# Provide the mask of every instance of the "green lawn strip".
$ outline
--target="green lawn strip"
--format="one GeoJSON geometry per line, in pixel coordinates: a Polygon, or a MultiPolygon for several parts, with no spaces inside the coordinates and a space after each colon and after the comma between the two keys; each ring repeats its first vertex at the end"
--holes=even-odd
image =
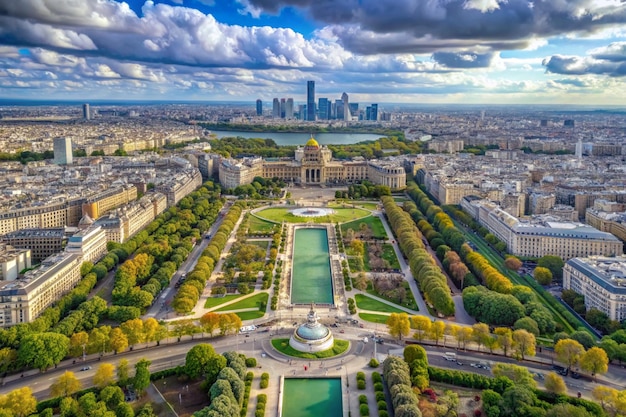
{"type": "Polygon", "coordinates": [[[356,304],[359,309],[374,311],[390,313],[401,313],[405,311],[374,299],[363,294],[356,294],[355,297],[356,304]]]}
{"type": "Polygon", "coordinates": [[[336,339],[334,341],[334,346],[330,349],[319,352],[301,352],[292,348],[289,344],[289,339],[272,339],[271,342],[273,347],[278,351],[288,356],[310,359],[323,359],[333,357],[341,354],[348,350],[350,345],[349,341],[336,339]]]}
{"type": "Polygon", "coordinates": [[[268,298],[268,293],[262,292],[227,306],[225,306],[215,311],[228,311],[244,309],[249,308],[259,308],[261,303],[264,302],[267,304],[268,298]]]}
{"type": "Polygon", "coordinates": [[[241,294],[230,294],[232,295],[228,295],[217,297],[212,297],[207,299],[205,303],[204,308],[212,308],[238,298],[242,296],[241,294]]]}
{"type": "Polygon", "coordinates": [[[361,272],[360,264],[359,259],[358,257],[349,257],[348,260],[348,264],[351,272],[361,272]]]}
{"type": "Polygon", "coordinates": [[[252,311],[234,313],[243,321],[246,320],[252,320],[260,318],[264,316],[266,311],[262,311],[258,310],[256,311],[252,311]]]}
{"type": "Polygon", "coordinates": [[[393,246],[394,245],[386,243],[384,244],[383,245],[383,249],[382,258],[389,262],[390,268],[395,269],[400,269],[400,265],[393,246]]]}
{"type": "Polygon", "coordinates": [[[368,245],[366,242],[364,245],[363,261],[364,269],[366,272],[370,272],[371,270],[369,263],[369,258],[368,245]]]}
{"type": "Polygon", "coordinates": [[[248,229],[249,233],[253,234],[258,233],[271,233],[274,229],[277,224],[257,217],[252,214],[248,219],[248,229]]]}
{"type": "Polygon", "coordinates": [[[316,217],[304,217],[296,216],[290,213],[291,208],[269,208],[256,213],[261,218],[280,223],[280,222],[285,221],[291,223],[306,223],[310,222],[319,223],[341,223],[349,221],[369,215],[369,211],[356,208],[334,208],[335,213],[331,215],[316,217]]]}
{"type": "Polygon", "coordinates": [[[410,287],[408,282],[404,281],[402,284],[406,291],[408,303],[404,305],[400,304],[395,300],[380,294],[373,289],[369,289],[366,291],[367,293],[386,300],[398,305],[405,307],[414,311],[419,311],[419,309],[411,291],[410,287]]]}
{"type": "Polygon", "coordinates": [[[269,241],[265,240],[260,240],[262,241],[256,240],[247,240],[247,242],[245,243],[251,244],[257,246],[265,250],[267,250],[267,248],[270,243],[269,241]]]}
{"type": "MultiPolygon", "coordinates": [[[[516,285],[522,285],[531,288],[541,303],[550,310],[557,322],[561,323],[566,331],[572,332],[575,330],[571,324],[545,299],[545,296],[529,285],[515,273],[504,267],[504,262],[500,256],[496,254],[492,248],[481,238],[474,234],[469,232],[455,220],[453,220],[458,230],[462,231],[468,240],[472,241],[476,246],[481,254],[495,267],[516,285]]],[[[580,323],[582,327],[584,325],[580,323]]]]}
{"type": "Polygon", "coordinates": [[[364,320],[365,321],[380,324],[386,324],[387,320],[388,320],[389,316],[369,313],[359,313],[358,315],[360,319],[364,320]]]}
{"type": "Polygon", "coordinates": [[[349,222],[341,225],[342,234],[345,235],[349,229],[352,229],[356,235],[359,235],[360,229],[360,224],[366,224],[371,230],[373,238],[386,239],[387,235],[382,222],[379,217],[373,216],[369,216],[364,218],[349,222]]]}

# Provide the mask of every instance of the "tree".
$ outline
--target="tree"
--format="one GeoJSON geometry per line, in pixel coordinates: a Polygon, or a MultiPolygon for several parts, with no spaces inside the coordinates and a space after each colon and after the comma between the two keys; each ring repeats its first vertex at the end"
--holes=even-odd
{"type": "Polygon", "coordinates": [[[137,318],[138,319],[132,319],[122,323],[120,327],[123,333],[126,335],[127,341],[131,348],[136,344],[140,343],[144,341],[144,323],[141,319],[137,318]]]}
{"type": "Polygon", "coordinates": [[[506,377],[513,381],[517,385],[523,385],[532,388],[536,388],[536,383],[527,367],[512,364],[498,363],[492,367],[492,372],[495,377],[506,377]]]}
{"type": "Polygon", "coordinates": [[[78,357],[82,355],[86,348],[88,344],[89,336],[86,332],[83,331],[72,334],[70,338],[70,355],[74,357],[78,357]]]}
{"type": "Polygon", "coordinates": [[[430,318],[425,316],[420,315],[410,316],[411,326],[416,330],[415,337],[420,343],[429,331],[432,323],[430,318]]]}
{"type": "Polygon", "coordinates": [[[445,417],[450,416],[448,415],[456,416],[456,410],[459,404],[459,398],[458,394],[450,390],[445,390],[444,395],[439,397],[439,404],[438,408],[440,416],[445,417]]]}
{"type": "Polygon", "coordinates": [[[7,409],[11,411],[11,416],[18,417],[25,417],[30,415],[36,411],[37,400],[32,393],[31,388],[28,386],[16,389],[10,392],[6,395],[0,396],[0,409],[7,409]]]}
{"type": "Polygon", "coordinates": [[[409,317],[407,313],[391,313],[387,321],[388,330],[391,336],[396,337],[400,340],[402,340],[402,336],[407,336],[410,332],[410,321],[409,317]]]}
{"type": "Polygon", "coordinates": [[[25,335],[22,339],[18,351],[18,360],[25,366],[39,369],[44,371],[57,364],[68,354],[69,348],[69,338],[59,333],[45,332],[47,333],[33,333],[25,335]]]}
{"type": "Polygon", "coordinates": [[[124,333],[120,328],[114,328],[111,330],[109,344],[111,348],[116,354],[120,352],[125,350],[128,346],[128,341],[127,337],[124,333]]]}
{"type": "Polygon", "coordinates": [[[580,366],[582,369],[591,373],[595,381],[596,374],[601,373],[606,373],[608,370],[608,357],[606,353],[602,348],[596,347],[592,347],[583,354],[580,359],[580,366]]]}
{"type": "Polygon", "coordinates": [[[220,318],[220,314],[212,312],[208,312],[203,315],[200,319],[200,323],[203,329],[203,331],[208,332],[211,337],[215,331],[215,330],[219,329],[220,318]]]}
{"type": "Polygon", "coordinates": [[[544,384],[547,391],[556,394],[566,394],[567,390],[565,383],[561,377],[553,372],[551,372],[546,375],[544,384]]]}
{"type": "Polygon", "coordinates": [[[127,384],[130,378],[129,369],[129,364],[127,359],[121,359],[118,363],[117,369],[116,370],[117,378],[119,385],[123,386],[127,384]]]}
{"type": "Polygon", "coordinates": [[[563,339],[558,342],[555,346],[554,350],[559,361],[567,365],[567,371],[569,371],[574,364],[578,363],[578,362],[585,351],[584,347],[578,342],[574,340],[570,339],[563,339]]]}
{"type": "Polygon", "coordinates": [[[522,262],[516,257],[514,256],[510,256],[505,259],[504,264],[506,268],[514,271],[518,271],[522,266],[522,262]]]}
{"type": "Polygon", "coordinates": [[[464,350],[465,349],[468,342],[472,340],[473,333],[473,329],[470,327],[461,327],[458,331],[456,336],[458,344],[462,346],[464,350]]]}
{"type": "Polygon", "coordinates": [[[537,322],[530,317],[523,317],[515,322],[514,329],[523,329],[536,336],[536,337],[540,335],[539,328],[537,322]]]}
{"type": "Polygon", "coordinates": [[[508,352],[510,351],[513,345],[512,330],[508,328],[500,327],[495,329],[495,333],[497,336],[499,344],[502,349],[506,358],[508,352]]]}
{"type": "Polygon", "coordinates": [[[80,382],[73,372],[66,371],[58,378],[56,382],[52,383],[50,387],[50,393],[51,397],[68,397],[72,395],[81,389],[81,384],[80,382]]]}
{"type": "Polygon", "coordinates": [[[615,389],[600,385],[595,387],[592,391],[592,395],[593,399],[599,402],[604,411],[611,416],[615,416],[616,412],[616,405],[618,404],[619,392],[615,389]]]}
{"type": "Polygon", "coordinates": [[[560,403],[555,405],[551,408],[550,408],[546,414],[546,417],[593,417],[593,414],[592,414],[584,408],[580,406],[576,406],[569,404],[560,403]]]}
{"type": "Polygon", "coordinates": [[[536,341],[534,335],[523,329],[520,329],[513,331],[512,336],[513,344],[513,348],[517,355],[524,361],[526,355],[531,356],[535,356],[535,347],[536,341]]]}
{"type": "Polygon", "coordinates": [[[214,379],[226,365],[226,358],[223,356],[216,353],[210,344],[198,344],[190,349],[187,353],[185,364],[185,372],[190,378],[195,379],[206,374],[207,380],[214,379]]]}
{"type": "Polygon", "coordinates": [[[486,323],[477,323],[472,326],[472,334],[473,340],[478,344],[479,352],[482,345],[486,344],[487,340],[490,336],[489,327],[486,323]]]}
{"type": "Polygon", "coordinates": [[[553,277],[559,281],[563,280],[562,279],[562,271],[564,266],[564,262],[560,257],[552,255],[545,255],[539,259],[537,265],[540,267],[548,268],[551,272],[553,277]]]}
{"type": "Polygon", "coordinates": [[[437,346],[440,340],[444,340],[444,345],[445,343],[445,323],[442,321],[437,321],[433,322],[429,333],[431,338],[435,341],[437,346]]]}
{"type": "Polygon", "coordinates": [[[533,272],[533,275],[536,281],[541,285],[550,285],[552,281],[553,277],[553,275],[550,269],[542,267],[536,267],[533,272]]]}
{"type": "Polygon", "coordinates": [[[99,366],[94,375],[93,380],[94,385],[101,389],[113,383],[115,375],[115,366],[110,363],[104,363],[99,366]]]}
{"type": "Polygon", "coordinates": [[[135,375],[133,379],[133,386],[137,392],[142,393],[150,384],[150,374],[149,367],[152,362],[144,358],[135,364],[135,375]]]}

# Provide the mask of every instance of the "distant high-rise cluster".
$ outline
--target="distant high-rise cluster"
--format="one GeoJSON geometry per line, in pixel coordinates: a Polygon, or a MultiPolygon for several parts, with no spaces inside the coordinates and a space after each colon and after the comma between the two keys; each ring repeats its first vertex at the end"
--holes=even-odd
{"type": "Polygon", "coordinates": [[[90,109],[90,105],[88,104],[83,104],[82,108],[83,110],[83,118],[86,120],[90,120],[91,116],[90,109]]]}
{"type": "MultiPolygon", "coordinates": [[[[315,97],[315,81],[307,81],[307,95],[306,104],[298,106],[296,110],[298,115],[298,119],[306,121],[327,120],[343,120],[347,121],[360,120],[375,121],[379,120],[378,108],[378,104],[374,104],[367,106],[365,112],[359,109],[359,103],[350,103],[348,94],[345,91],[340,98],[333,101],[326,97],[320,97],[316,104],[315,97]]],[[[277,119],[292,119],[296,116],[294,113],[294,103],[293,98],[274,98],[272,104],[272,118],[277,119]]],[[[260,99],[256,103],[257,112],[257,116],[262,116],[262,103],[260,99]]]]}

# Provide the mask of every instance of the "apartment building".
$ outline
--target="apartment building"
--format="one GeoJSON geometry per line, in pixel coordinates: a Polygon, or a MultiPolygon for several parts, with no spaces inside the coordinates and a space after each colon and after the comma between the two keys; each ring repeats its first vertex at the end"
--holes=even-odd
{"type": "Polygon", "coordinates": [[[65,250],[67,253],[71,253],[79,255],[82,257],[82,261],[87,261],[95,263],[103,257],[107,252],[106,243],[107,245],[106,233],[102,228],[96,225],[94,225],[86,229],[80,231],[69,238],[65,250]]]}
{"type": "Polygon", "coordinates": [[[35,319],[45,309],[71,290],[81,280],[80,268],[82,261],[80,254],[64,252],[48,258],[43,261],[40,268],[27,272],[24,277],[18,280],[0,282],[0,327],[8,327],[20,323],[26,323],[35,319]]]}
{"type": "Polygon", "coordinates": [[[15,280],[18,276],[19,272],[27,268],[31,268],[31,252],[27,249],[20,249],[4,244],[0,244],[0,281],[8,281],[15,280]]]}
{"type": "Polygon", "coordinates": [[[82,206],[83,215],[86,214],[95,219],[103,215],[109,211],[127,204],[137,199],[138,191],[134,185],[126,184],[109,188],[90,197],[82,206]]]}
{"type": "Polygon", "coordinates": [[[586,309],[595,308],[607,314],[611,320],[621,321],[626,319],[626,256],[622,255],[615,257],[603,257],[599,256],[570,259],[565,265],[563,271],[563,287],[584,295],[586,309]]]}
{"type": "Polygon", "coordinates": [[[541,257],[545,255],[556,255],[565,260],[576,257],[582,257],[596,255],[613,256],[623,254],[623,243],[610,233],[603,232],[582,223],[563,221],[549,216],[537,217],[530,219],[521,220],[501,209],[497,204],[484,200],[470,199],[462,200],[461,206],[481,224],[499,239],[506,243],[508,252],[517,256],[532,257],[541,257]]]}
{"type": "Polygon", "coordinates": [[[55,228],[53,229],[27,229],[15,231],[7,234],[2,237],[2,241],[16,248],[30,249],[31,253],[31,261],[36,264],[46,258],[63,250],[63,243],[65,236],[65,230],[62,228],[55,228]]]}
{"type": "Polygon", "coordinates": [[[178,173],[170,180],[159,185],[154,190],[166,195],[168,208],[174,206],[183,198],[198,188],[202,185],[202,175],[198,169],[189,169],[178,173]]]}

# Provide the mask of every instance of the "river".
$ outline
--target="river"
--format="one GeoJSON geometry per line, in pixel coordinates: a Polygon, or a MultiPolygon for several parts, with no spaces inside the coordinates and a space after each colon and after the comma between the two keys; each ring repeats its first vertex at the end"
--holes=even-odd
{"type": "MultiPolygon", "coordinates": [[[[277,145],[283,146],[290,145],[304,145],[310,137],[309,133],[264,132],[222,131],[210,131],[219,138],[228,137],[233,137],[273,139],[277,145]]],[[[351,144],[371,140],[376,140],[385,135],[375,134],[353,133],[314,133],[313,135],[320,144],[324,145],[335,144],[333,145],[351,144]]]]}

